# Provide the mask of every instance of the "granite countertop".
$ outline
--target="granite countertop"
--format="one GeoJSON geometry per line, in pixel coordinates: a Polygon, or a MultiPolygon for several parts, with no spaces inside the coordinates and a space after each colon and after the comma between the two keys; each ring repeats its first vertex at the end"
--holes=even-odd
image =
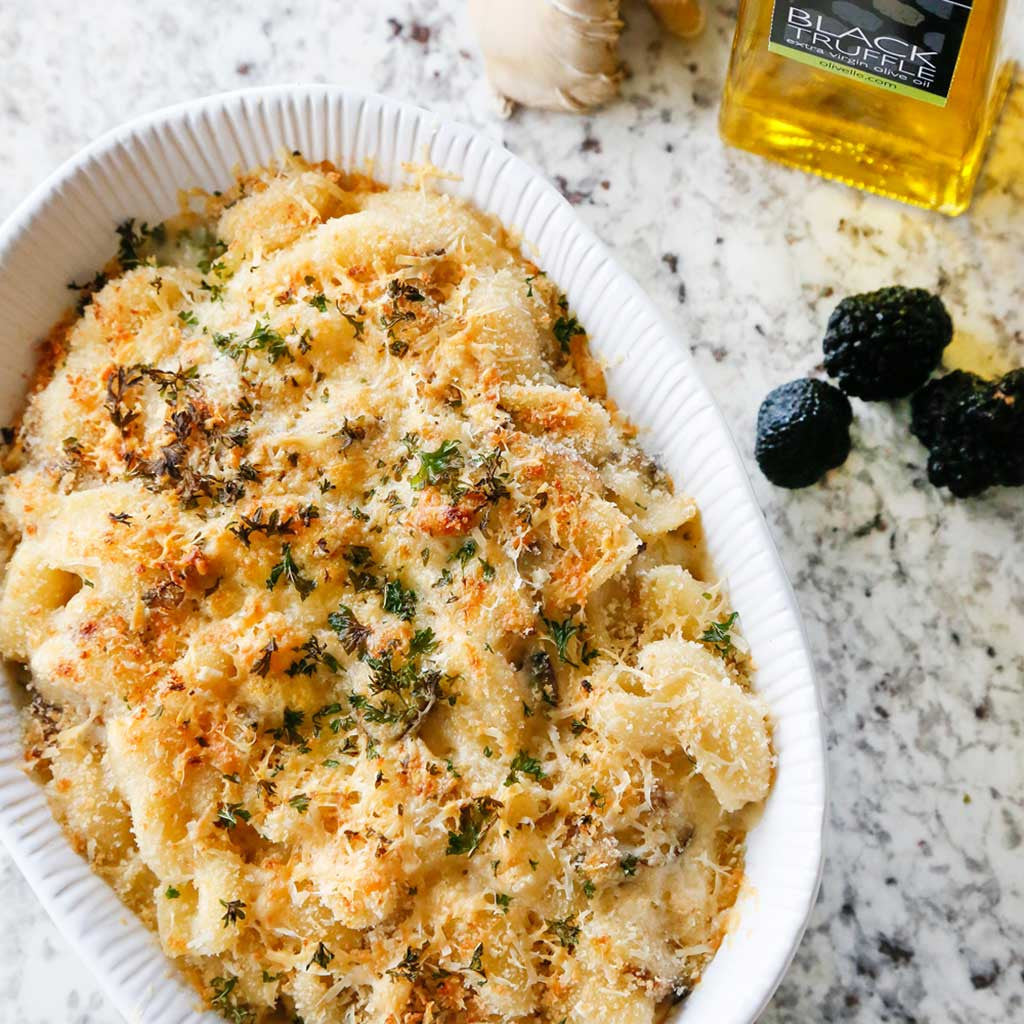
{"type": "MultiPolygon", "coordinates": [[[[630,71],[620,102],[590,117],[521,112],[503,121],[485,83],[460,0],[338,0],[259,5],[236,0],[64,5],[0,0],[0,217],[61,161],[101,132],[131,116],[191,97],[249,85],[309,80],[337,82],[416,101],[481,128],[548,174],[648,291],[690,348],[736,435],[803,610],[821,681],[832,788],[824,882],[807,935],[764,1020],[770,1024],[804,1024],[811,1021],[994,1024],[1024,1019],[1024,501],[1018,490],[958,503],[926,484],[923,451],[909,435],[904,404],[857,405],[854,454],[824,485],[792,493],[774,489],[759,475],[751,457],[756,408],[768,388],[819,367],[822,326],[839,295],[896,281],[940,289],[961,331],[947,361],[1002,369],[1024,360],[1024,85],[1013,92],[971,214],[953,221],[864,195],[722,148],[714,124],[734,13],[718,4],[705,37],[690,45],[662,37],[644,8],[631,5],[624,49],[630,71]]],[[[117,1024],[118,1016],[45,915],[5,853],[0,852],[0,1024],[117,1024]]]]}

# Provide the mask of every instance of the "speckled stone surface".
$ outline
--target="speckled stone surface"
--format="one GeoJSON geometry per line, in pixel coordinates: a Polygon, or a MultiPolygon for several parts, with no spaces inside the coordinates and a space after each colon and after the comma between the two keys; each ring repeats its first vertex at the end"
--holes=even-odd
{"type": "MultiPolygon", "coordinates": [[[[692,45],[662,38],[642,6],[629,5],[623,50],[631,72],[619,103],[589,118],[522,112],[502,121],[487,88],[460,0],[288,1],[45,3],[0,1],[0,216],[73,151],[122,120],[176,101],[246,85],[312,80],[337,82],[411,99],[479,127],[546,172],[651,294],[693,353],[735,433],[806,617],[826,709],[832,790],[824,883],[807,935],[764,1020],[770,1024],[813,1022],[995,1024],[1024,1020],[1024,494],[1005,490],[959,504],[926,484],[923,451],[908,434],[906,404],[855,405],[855,452],[823,485],[794,493],[775,490],[758,474],[750,456],[757,405],[769,387],[820,368],[820,337],[831,306],[844,293],[899,281],[941,290],[960,330],[947,362],[1003,369],[1024,361],[1024,86],[1013,93],[971,214],[955,222],[866,196],[722,148],[714,127],[734,13],[724,5],[713,12],[708,33],[692,45]]],[[[0,1024],[116,1024],[118,1017],[48,920],[6,855],[0,852],[0,1024]]]]}

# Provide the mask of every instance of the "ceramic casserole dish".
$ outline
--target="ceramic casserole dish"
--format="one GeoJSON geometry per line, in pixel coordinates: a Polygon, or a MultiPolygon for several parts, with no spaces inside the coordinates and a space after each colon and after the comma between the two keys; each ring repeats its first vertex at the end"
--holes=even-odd
{"type": "MultiPolygon", "coordinates": [[[[680,1024],[751,1024],[764,1007],[793,957],[816,895],[821,869],[826,777],[821,716],[810,656],[794,599],[728,430],[680,339],[674,336],[649,300],[549,183],[498,144],[420,108],[331,86],[282,86],[218,95],[157,112],[108,133],[61,167],[17,208],[0,229],[0,420],[8,424],[20,411],[37,358],[39,341],[71,302],[68,281],[87,279],[114,251],[114,226],[130,216],[155,223],[178,210],[177,190],[197,186],[211,191],[232,180],[233,170],[265,165],[283,150],[299,149],[310,160],[329,159],[341,167],[360,168],[371,158],[374,176],[388,184],[405,180],[403,163],[428,161],[450,175],[437,186],[465,198],[521,234],[526,251],[559,286],[587,329],[593,352],[606,363],[609,393],[640,430],[640,441],[700,507],[710,555],[738,611],[756,664],[755,685],[771,707],[778,763],[777,776],[762,818],[748,836],[745,882],[733,913],[734,924],[695,992],[669,1018],[680,1024]]],[[[0,671],[0,836],[48,912],[90,966],[128,1021],[144,1024],[197,1024],[221,1019],[200,1009],[198,994],[180,979],[154,939],[72,849],[52,817],[41,789],[22,771],[18,686],[5,668],[0,671]]]]}

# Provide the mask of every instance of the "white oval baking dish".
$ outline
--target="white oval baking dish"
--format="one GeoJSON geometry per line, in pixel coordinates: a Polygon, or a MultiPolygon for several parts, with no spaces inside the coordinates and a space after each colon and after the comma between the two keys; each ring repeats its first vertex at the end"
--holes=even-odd
{"type": "MultiPolygon", "coordinates": [[[[817,891],[821,870],[826,773],[819,701],[799,612],[730,435],[688,354],[635,282],[617,264],[554,188],[522,161],[475,132],[409,105],[329,86],[283,86],[224,94],[162,110],[112,131],[62,166],[21,204],[0,229],[0,421],[8,423],[20,408],[37,356],[37,342],[72,300],[66,283],[89,277],[115,249],[114,225],[131,215],[154,223],[176,211],[179,187],[222,188],[236,169],[264,164],[284,148],[353,168],[371,157],[375,176],[389,183],[403,178],[402,163],[428,161],[458,177],[440,186],[469,199],[521,233],[529,253],[566,294],[607,366],[610,392],[641,430],[644,443],[700,505],[712,559],[728,586],[758,666],[755,685],[771,705],[779,761],[777,779],[762,819],[748,837],[747,876],[731,931],[694,994],[670,1018],[683,1024],[750,1024],[763,1009],[794,955],[817,891]]],[[[144,1024],[197,1024],[221,1019],[200,1010],[197,994],[179,978],[154,939],[73,851],[52,818],[40,788],[22,773],[16,690],[7,676],[0,690],[0,835],[48,912],[90,966],[128,1021],[144,1024]]]]}

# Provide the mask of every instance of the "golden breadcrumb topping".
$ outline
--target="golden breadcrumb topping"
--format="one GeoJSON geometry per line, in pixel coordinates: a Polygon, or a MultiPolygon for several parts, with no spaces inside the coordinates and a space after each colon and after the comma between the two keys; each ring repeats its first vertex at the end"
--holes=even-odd
{"type": "Polygon", "coordinates": [[[5,567],[0,594],[0,652],[27,667],[26,753],[69,837],[229,1022],[642,1024],[685,997],[719,944],[741,880],[745,823],[769,791],[774,762],[765,708],[748,686],[749,656],[719,587],[708,578],[697,511],[637,445],[565,300],[494,219],[422,183],[394,189],[299,158],[244,176],[225,194],[185,196],[182,215],[162,225],[122,224],[118,257],[84,290],[79,312],[55,328],[0,482],[5,567]]]}

